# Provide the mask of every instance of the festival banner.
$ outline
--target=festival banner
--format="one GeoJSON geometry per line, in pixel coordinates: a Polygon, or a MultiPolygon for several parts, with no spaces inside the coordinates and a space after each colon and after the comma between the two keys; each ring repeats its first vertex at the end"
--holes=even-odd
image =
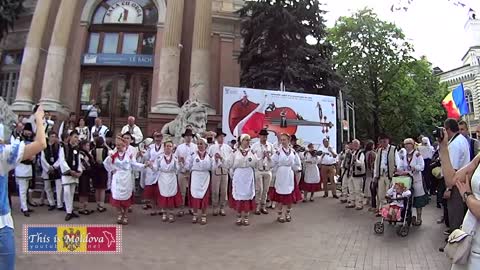
{"type": "Polygon", "coordinates": [[[29,254],[117,254],[122,252],[122,227],[118,225],[105,225],[93,224],[87,225],[77,224],[73,225],[65,224],[55,225],[33,224],[26,224],[23,228],[23,252],[29,254]]]}
{"type": "Polygon", "coordinates": [[[229,141],[237,138],[240,134],[245,133],[249,134],[254,140],[258,138],[258,134],[262,128],[266,128],[269,132],[268,141],[273,142],[277,141],[277,135],[283,133],[287,133],[291,135],[296,135],[297,139],[303,140],[305,145],[311,143],[317,145],[321,145],[324,138],[329,138],[331,146],[335,147],[337,142],[336,133],[336,98],[331,96],[316,95],[291,92],[287,92],[245,88],[225,87],[223,93],[222,130],[227,134],[226,139],[229,141]]]}

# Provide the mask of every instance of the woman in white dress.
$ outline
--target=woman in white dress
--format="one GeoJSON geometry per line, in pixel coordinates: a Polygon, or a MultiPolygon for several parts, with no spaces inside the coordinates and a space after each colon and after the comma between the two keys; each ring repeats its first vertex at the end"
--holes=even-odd
{"type": "Polygon", "coordinates": [[[298,188],[295,183],[294,175],[294,171],[297,171],[301,164],[300,158],[290,146],[290,136],[287,134],[282,134],[281,139],[281,148],[273,155],[272,159],[276,181],[275,182],[275,190],[271,199],[279,204],[277,209],[278,213],[277,221],[282,223],[291,221],[291,212],[292,204],[301,200],[301,195],[299,196],[298,188]],[[287,205],[285,214],[283,216],[283,205],[287,205]]]}
{"type": "MultiPolygon", "coordinates": [[[[236,224],[247,226],[249,225],[249,212],[256,210],[255,197],[255,184],[254,169],[259,159],[253,153],[250,148],[250,136],[246,134],[242,134],[239,141],[239,145],[237,149],[229,158],[226,162],[227,163],[227,167],[232,169],[232,193],[229,199],[229,206],[237,212],[237,217],[236,224]]],[[[217,156],[220,160],[222,158],[217,156]]]]}
{"type": "Polygon", "coordinates": [[[198,151],[195,152],[195,154],[190,156],[187,162],[187,170],[191,171],[189,205],[193,210],[193,214],[192,223],[198,223],[198,210],[201,209],[202,213],[200,224],[204,226],[207,222],[207,211],[210,199],[210,194],[211,172],[214,167],[215,161],[206,151],[207,144],[207,140],[201,137],[197,142],[198,151]]]}
{"type": "Polygon", "coordinates": [[[321,160],[316,154],[313,144],[309,143],[307,147],[309,150],[304,152],[302,157],[304,164],[305,171],[304,172],[304,177],[300,183],[299,187],[304,193],[304,198],[303,202],[307,202],[307,196],[310,191],[310,201],[313,202],[314,193],[320,191],[321,189],[320,174],[318,166],[321,160]]]}
{"type": "Polygon", "coordinates": [[[104,164],[105,169],[112,174],[111,193],[110,204],[117,208],[119,213],[117,219],[117,223],[120,224],[127,225],[128,221],[127,212],[132,203],[133,185],[134,180],[132,172],[133,170],[140,171],[144,169],[145,165],[137,162],[135,158],[127,152],[127,142],[119,136],[116,141],[116,152],[105,159],[104,164]]]}
{"type": "Polygon", "coordinates": [[[440,157],[442,161],[442,168],[446,183],[448,182],[454,181],[468,208],[467,214],[465,216],[462,226],[462,230],[467,233],[474,234],[469,257],[466,265],[453,264],[451,270],[476,270],[480,269],[480,185],[480,155],[478,155],[468,165],[457,171],[453,169],[452,163],[449,157],[448,144],[448,136],[445,130],[443,139],[440,143],[440,157]]]}
{"type": "Polygon", "coordinates": [[[182,206],[182,198],[179,187],[178,178],[178,173],[185,164],[186,161],[182,158],[177,158],[173,153],[173,141],[164,141],[164,153],[151,164],[153,169],[158,172],[158,176],[157,180],[159,191],[157,204],[162,210],[162,221],[173,223],[175,220],[174,209],[182,206]],[[168,217],[166,211],[168,209],[168,217]]]}
{"type": "Polygon", "coordinates": [[[81,141],[85,140],[89,140],[90,136],[90,134],[88,126],[84,125],[86,124],[84,118],[80,118],[78,122],[78,126],[74,129],[78,132],[79,136],[79,140],[81,141]]]}

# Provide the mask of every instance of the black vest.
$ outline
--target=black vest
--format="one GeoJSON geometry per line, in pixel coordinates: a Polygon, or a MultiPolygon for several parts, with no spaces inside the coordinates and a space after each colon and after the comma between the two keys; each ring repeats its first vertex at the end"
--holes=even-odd
{"type": "Polygon", "coordinates": [[[58,160],[59,156],[59,145],[48,145],[46,149],[44,150],[45,158],[48,164],[51,165],[52,165],[58,160]]]}
{"type": "Polygon", "coordinates": [[[64,149],[65,159],[69,167],[72,171],[74,171],[78,172],[79,166],[79,158],[80,152],[78,149],[78,147],[73,147],[73,146],[69,144],[64,147],[64,149]]]}
{"type": "MultiPolygon", "coordinates": [[[[23,137],[18,138],[26,144],[24,145],[27,145],[33,142],[34,140],[33,141],[33,136],[29,137],[25,137],[21,136],[23,137]]],[[[32,165],[33,167],[34,161],[35,160],[25,160],[21,161],[21,163],[27,165],[32,165]]]]}
{"type": "Polygon", "coordinates": [[[104,164],[99,164],[95,161],[97,161],[97,149],[102,149],[102,155],[101,160],[103,161],[108,157],[109,149],[105,146],[101,146],[103,147],[97,147],[92,149],[91,154],[93,158],[93,162],[96,163],[98,164],[96,165],[102,165],[104,164]]]}

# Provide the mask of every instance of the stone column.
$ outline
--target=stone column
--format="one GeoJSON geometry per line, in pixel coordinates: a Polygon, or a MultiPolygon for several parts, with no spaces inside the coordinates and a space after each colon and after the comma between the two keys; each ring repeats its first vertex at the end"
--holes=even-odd
{"type": "Polygon", "coordinates": [[[211,88],[210,90],[210,47],[211,39],[212,17],[212,0],[196,0],[194,24],[194,30],[191,62],[190,85],[190,100],[197,100],[207,106],[209,114],[214,114],[215,111],[210,103],[211,88]]]}
{"type": "Polygon", "coordinates": [[[45,0],[40,4],[36,5],[23,54],[23,59],[20,72],[19,81],[16,97],[13,107],[13,111],[31,111],[33,106],[34,85],[41,51],[42,39],[43,39],[50,9],[51,8],[52,0],[45,0]]]}
{"type": "Polygon", "coordinates": [[[178,99],[178,89],[181,47],[181,40],[184,6],[184,0],[175,0],[173,1],[168,1],[166,14],[165,25],[163,36],[161,52],[160,51],[159,79],[158,88],[153,93],[155,96],[155,103],[152,107],[152,112],[170,114],[176,114],[179,112],[178,99]]]}
{"type": "MultiPolygon", "coordinates": [[[[47,58],[45,69],[40,102],[43,106],[45,110],[59,112],[63,112],[63,107],[60,101],[60,94],[62,85],[63,73],[66,57],[69,39],[72,28],[73,19],[77,5],[72,2],[74,1],[61,1],[59,9],[56,18],[47,58]]],[[[76,85],[71,87],[77,87],[76,85]]]]}

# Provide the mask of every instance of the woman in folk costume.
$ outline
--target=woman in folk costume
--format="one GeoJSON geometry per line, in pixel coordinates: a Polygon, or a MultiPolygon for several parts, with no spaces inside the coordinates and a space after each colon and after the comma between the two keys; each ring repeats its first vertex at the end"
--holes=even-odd
{"type": "Polygon", "coordinates": [[[135,170],[139,171],[144,169],[146,165],[136,162],[136,161],[134,156],[127,152],[127,146],[128,142],[119,136],[116,141],[116,152],[108,157],[103,163],[107,171],[112,173],[111,193],[112,193],[110,200],[111,205],[117,208],[119,213],[117,219],[117,223],[120,224],[127,225],[128,221],[127,212],[132,203],[133,189],[133,184],[134,180],[132,171],[135,170]]]}
{"type": "Polygon", "coordinates": [[[186,161],[181,157],[177,158],[173,153],[173,142],[169,140],[166,140],[163,145],[164,153],[162,154],[155,160],[147,163],[153,170],[158,172],[157,180],[159,191],[157,203],[161,209],[163,222],[169,221],[171,223],[175,221],[174,209],[182,206],[183,203],[178,181],[178,173],[185,164],[186,161]]]}
{"type": "Polygon", "coordinates": [[[89,140],[90,138],[90,132],[88,126],[85,125],[85,120],[84,118],[80,118],[78,122],[78,126],[74,129],[79,133],[79,137],[80,141],[85,140],[89,140]]]}
{"type": "MultiPolygon", "coordinates": [[[[276,207],[276,201],[275,203],[272,199],[275,189],[275,184],[276,176],[274,172],[272,170],[272,178],[268,192],[268,197],[269,203],[268,207],[272,209],[275,209],[276,207]]],[[[277,133],[277,142],[273,144],[273,148],[274,152],[278,152],[281,148],[281,134],[279,133],[277,133]]]]}
{"type": "MultiPolygon", "coordinates": [[[[237,220],[235,224],[249,226],[249,214],[251,211],[255,211],[256,207],[255,200],[255,182],[254,169],[258,164],[258,157],[250,150],[250,136],[246,134],[241,134],[239,141],[239,145],[236,151],[225,161],[228,167],[232,169],[232,195],[229,199],[229,203],[231,208],[237,211],[237,220]]],[[[221,157],[219,159],[221,162],[221,157]]]]}
{"type": "MultiPolygon", "coordinates": [[[[213,169],[216,162],[206,151],[207,145],[207,140],[203,138],[198,138],[197,145],[198,149],[187,161],[186,166],[191,173],[189,205],[193,210],[193,214],[192,223],[197,223],[198,219],[198,210],[201,209],[202,213],[200,224],[204,226],[207,222],[207,211],[210,199],[210,194],[211,172],[213,169]]],[[[218,161],[221,157],[217,152],[216,159],[218,161]]]]}
{"type": "MultiPolygon", "coordinates": [[[[130,156],[136,161],[137,161],[140,155],[140,151],[139,151],[138,147],[133,146],[134,140],[133,135],[129,132],[124,132],[121,137],[124,139],[127,144],[126,149],[126,153],[130,156]]],[[[139,177],[138,172],[136,172],[132,170],[132,176],[134,180],[132,183],[132,195],[131,199],[132,201],[132,205],[135,204],[135,180],[139,177]]],[[[131,205],[128,209],[128,213],[133,211],[131,205]]]]}
{"type": "Polygon", "coordinates": [[[60,153],[60,166],[62,174],[62,182],[64,193],[64,201],[67,214],[64,221],[68,221],[72,218],[80,217],[73,211],[73,204],[75,191],[76,187],[79,183],[79,178],[82,173],[82,166],[80,162],[80,154],[78,146],[79,143],[78,134],[75,130],[70,133],[69,140],[68,138],[69,143],[64,146],[60,153]]]}
{"type": "Polygon", "coordinates": [[[82,174],[79,179],[79,200],[81,207],[79,213],[83,215],[89,215],[95,211],[88,209],[88,202],[90,191],[90,183],[93,175],[92,170],[93,158],[90,152],[90,142],[86,140],[81,140],[79,144],[80,157],[80,161],[82,166],[82,174]]]}
{"type": "Polygon", "coordinates": [[[281,139],[281,145],[280,150],[273,155],[272,159],[274,170],[274,174],[276,175],[275,188],[272,198],[272,200],[278,203],[278,214],[277,221],[282,223],[291,221],[291,206],[302,198],[297,195],[299,191],[295,191],[296,186],[294,176],[294,172],[302,165],[298,154],[291,148],[289,142],[291,137],[287,134],[282,134],[281,139]],[[287,206],[285,214],[283,216],[283,205],[287,206]]]}
{"type": "Polygon", "coordinates": [[[308,151],[305,151],[302,156],[303,161],[305,165],[304,166],[305,170],[304,172],[304,176],[299,186],[300,190],[304,191],[304,198],[303,202],[307,202],[307,196],[310,191],[310,201],[313,202],[314,193],[321,190],[320,173],[318,166],[321,161],[317,154],[313,144],[311,143],[307,145],[308,151]]]}
{"type": "Polygon", "coordinates": [[[424,189],[424,185],[422,176],[422,172],[425,166],[423,158],[419,152],[415,148],[415,141],[410,138],[404,140],[405,150],[405,157],[398,166],[398,170],[400,175],[408,175],[412,176],[413,180],[413,190],[414,188],[413,197],[413,207],[416,208],[416,219],[414,216],[412,223],[415,226],[420,226],[422,223],[422,208],[428,204],[428,196],[424,189]]]}
{"type": "MultiPolygon", "coordinates": [[[[146,200],[146,204],[144,205],[143,209],[148,210],[146,209],[153,208],[149,215],[153,216],[157,215],[159,210],[157,206],[157,202],[159,197],[158,178],[158,171],[154,171],[151,167],[147,167],[145,171],[142,175],[140,185],[144,189],[143,196],[144,200],[146,200]]],[[[144,161],[154,163],[163,154],[164,150],[162,143],[163,136],[160,132],[156,131],[153,135],[154,141],[155,142],[149,145],[143,157],[144,161]]]]}
{"type": "Polygon", "coordinates": [[[105,191],[107,187],[109,176],[109,174],[105,168],[103,163],[109,155],[110,149],[106,146],[103,137],[97,137],[94,139],[95,145],[94,149],[91,150],[92,162],[91,172],[94,177],[92,178],[93,182],[93,186],[95,190],[95,196],[97,204],[97,212],[105,212],[106,210],[104,203],[105,203],[105,191]]]}

